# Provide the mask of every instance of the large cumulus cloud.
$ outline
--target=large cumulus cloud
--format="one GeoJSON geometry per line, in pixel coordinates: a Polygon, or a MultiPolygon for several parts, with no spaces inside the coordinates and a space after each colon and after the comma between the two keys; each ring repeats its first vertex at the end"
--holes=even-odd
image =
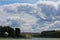
{"type": "Polygon", "coordinates": [[[17,3],[5,5],[1,5],[0,8],[0,25],[4,26],[8,25],[14,28],[17,27],[21,28],[22,32],[40,32],[46,30],[57,30],[59,29],[55,27],[59,27],[60,22],[59,24],[60,20],[60,3],[59,2],[45,1],[41,2],[43,1],[39,2],[35,4],[21,3],[17,3]]]}

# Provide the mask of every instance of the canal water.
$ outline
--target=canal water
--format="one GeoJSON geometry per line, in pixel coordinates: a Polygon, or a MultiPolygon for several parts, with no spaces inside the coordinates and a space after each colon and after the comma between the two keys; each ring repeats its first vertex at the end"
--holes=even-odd
{"type": "Polygon", "coordinates": [[[0,38],[0,40],[60,40],[60,38],[37,38],[25,39],[18,39],[6,38],[0,38]]]}

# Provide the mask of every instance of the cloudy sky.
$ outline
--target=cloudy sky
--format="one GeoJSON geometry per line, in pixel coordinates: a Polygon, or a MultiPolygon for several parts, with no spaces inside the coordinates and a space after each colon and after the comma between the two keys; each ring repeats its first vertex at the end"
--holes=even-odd
{"type": "Polygon", "coordinates": [[[12,28],[16,28],[16,27],[21,29],[21,32],[40,32],[46,30],[59,30],[60,28],[60,1],[58,0],[0,0],[0,25],[4,26],[8,26],[8,25],[12,27],[12,28]]]}

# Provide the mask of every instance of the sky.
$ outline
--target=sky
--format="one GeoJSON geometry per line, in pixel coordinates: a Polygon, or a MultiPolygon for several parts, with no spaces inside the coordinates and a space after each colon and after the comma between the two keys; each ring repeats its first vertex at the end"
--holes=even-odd
{"type": "Polygon", "coordinates": [[[35,32],[39,33],[43,31],[52,30],[60,30],[60,0],[0,0],[0,25],[3,26],[11,26],[13,28],[20,28],[21,30],[21,32],[32,32],[37,33],[35,32]]]}

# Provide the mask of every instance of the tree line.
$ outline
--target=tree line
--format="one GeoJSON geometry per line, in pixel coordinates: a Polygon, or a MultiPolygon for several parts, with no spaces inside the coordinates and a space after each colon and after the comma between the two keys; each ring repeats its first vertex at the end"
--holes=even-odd
{"type": "Polygon", "coordinates": [[[9,26],[0,26],[0,37],[8,37],[17,38],[22,37],[20,33],[20,29],[19,28],[15,28],[15,30],[9,26]]]}
{"type": "Polygon", "coordinates": [[[59,30],[57,31],[53,30],[51,31],[42,31],[41,33],[37,34],[34,35],[34,34],[31,36],[36,37],[47,38],[60,38],[60,31],[59,30]]]}

